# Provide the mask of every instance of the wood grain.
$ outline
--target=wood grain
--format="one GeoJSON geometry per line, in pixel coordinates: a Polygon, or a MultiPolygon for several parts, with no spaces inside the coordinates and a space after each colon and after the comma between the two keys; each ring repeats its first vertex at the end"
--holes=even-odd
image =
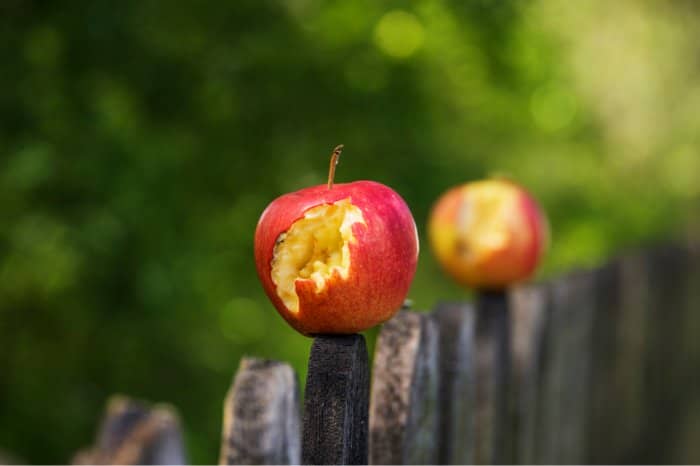
{"type": "Polygon", "coordinates": [[[251,358],[243,358],[224,403],[223,428],[220,458],[220,464],[299,464],[301,457],[301,446],[299,406],[299,390],[295,373],[289,365],[281,362],[251,358]]]}
{"type": "Polygon", "coordinates": [[[437,462],[438,396],[438,344],[436,324],[427,315],[408,311],[402,311],[382,327],[375,351],[370,409],[370,464],[433,464],[437,462]]]}
{"type": "Polygon", "coordinates": [[[646,397],[646,356],[651,330],[650,321],[651,306],[649,261],[645,255],[638,253],[625,255],[619,259],[619,306],[616,359],[613,383],[619,398],[608,403],[609,407],[619,412],[611,424],[615,431],[614,436],[610,441],[612,448],[610,461],[618,463],[631,463],[636,455],[634,451],[638,449],[645,429],[644,420],[646,397]]]}
{"type": "Polygon", "coordinates": [[[683,333],[688,321],[687,294],[689,268],[688,251],[678,245],[668,244],[650,250],[646,255],[650,286],[648,322],[649,328],[645,357],[645,408],[643,423],[645,427],[635,459],[646,462],[663,463],[678,463],[683,461],[678,454],[676,446],[680,434],[682,421],[689,409],[690,401],[699,388],[692,381],[692,374],[698,370],[688,365],[688,358],[684,351],[683,333]]]}
{"type": "Polygon", "coordinates": [[[474,442],[476,399],[476,375],[475,360],[476,318],[474,306],[466,303],[441,303],[435,310],[433,317],[438,326],[440,363],[439,368],[439,407],[438,464],[471,464],[475,462],[474,442]]]}
{"type": "Polygon", "coordinates": [[[181,432],[178,418],[173,409],[164,405],[150,406],[143,402],[135,401],[123,396],[113,396],[109,402],[94,446],[78,453],[73,459],[73,464],[121,464],[126,465],[149,464],[186,464],[181,432]]]}
{"type": "Polygon", "coordinates": [[[539,399],[538,395],[541,383],[541,376],[546,367],[544,360],[548,327],[549,292],[545,285],[535,284],[515,288],[510,292],[511,332],[512,372],[510,396],[511,417],[512,421],[511,443],[512,461],[518,464],[535,464],[538,431],[539,399]]]}
{"type": "Polygon", "coordinates": [[[512,431],[511,420],[508,415],[512,412],[509,406],[509,382],[511,369],[510,354],[510,326],[507,294],[501,291],[495,292],[482,291],[477,294],[476,343],[475,361],[476,365],[476,387],[475,462],[479,464],[491,464],[512,463],[512,456],[510,436],[512,431]]]}
{"type": "Polygon", "coordinates": [[[594,289],[592,272],[580,270],[561,277],[551,284],[551,308],[549,314],[550,324],[546,344],[545,369],[542,374],[542,382],[539,398],[540,405],[539,414],[537,463],[571,464],[585,462],[586,454],[590,399],[590,371],[593,340],[592,332],[595,301],[593,297],[594,289]]]}
{"type": "Polygon", "coordinates": [[[360,335],[324,335],[315,337],[310,356],[305,395],[302,446],[302,461],[306,464],[368,464],[368,424],[369,366],[365,339],[360,335]]]}
{"type": "Polygon", "coordinates": [[[700,464],[700,442],[698,442],[698,436],[700,432],[700,337],[700,275],[700,241],[691,237],[683,246],[687,252],[688,268],[688,279],[686,285],[686,297],[684,326],[681,335],[683,346],[679,353],[683,354],[687,365],[685,385],[687,392],[683,419],[679,421],[679,429],[676,450],[673,455],[685,464],[700,464]]]}
{"type": "Polygon", "coordinates": [[[607,462],[618,463],[621,459],[621,453],[618,448],[622,431],[627,429],[621,422],[625,422],[622,395],[616,380],[616,375],[620,369],[621,346],[624,342],[620,333],[620,323],[622,315],[621,271],[621,263],[618,259],[592,271],[594,282],[594,292],[593,341],[590,369],[590,412],[587,435],[586,458],[584,462],[598,464],[607,462]]]}

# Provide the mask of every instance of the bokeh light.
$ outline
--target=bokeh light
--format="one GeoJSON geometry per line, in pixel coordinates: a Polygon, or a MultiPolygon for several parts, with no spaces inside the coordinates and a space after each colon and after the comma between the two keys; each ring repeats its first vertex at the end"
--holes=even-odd
{"type": "Polygon", "coordinates": [[[377,24],[374,35],[375,41],[378,47],[386,54],[393,58],[404,59],[409,57],[415,53],[422,45],[424,38],[424,28],[414,14],[399,10],[394,10],[383,15],[377,24]]]}

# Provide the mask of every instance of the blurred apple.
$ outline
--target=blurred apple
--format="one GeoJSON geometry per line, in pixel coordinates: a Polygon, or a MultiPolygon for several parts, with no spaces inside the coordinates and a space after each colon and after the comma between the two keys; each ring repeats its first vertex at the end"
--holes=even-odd
{"type": "Polygon", "coordinates": [[[397,193],[385,185],[370,180],[333,185],[334,170],[342,145],[334,151],[327,185],[314,186],[284,195],[272,201],[262,214],[256,229],[254,241],[256,267],[265,292],[284,319],[301,334],[347,334],[363,331],[389,319],[399,310],[406,296],[415,273],[419,248],[416,226],[409,208],[397,193]]]}
{"type": "Polygon", "coordinates": [[[448,191],[440,197],[432,209],[429,220],[429,237],[432,248],[438,261],[445,271],[460,284],[479,289],[501,289],[513,283],[527,279],[533,274],[548,245],[549,230],[546,218],[536,202],[525,190],[514,183],[504,179],[492,179],[463,184],[448,191]]]}

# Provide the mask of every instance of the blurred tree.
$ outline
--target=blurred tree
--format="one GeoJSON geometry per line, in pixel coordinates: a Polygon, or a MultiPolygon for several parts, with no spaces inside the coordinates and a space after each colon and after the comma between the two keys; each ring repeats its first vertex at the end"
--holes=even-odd
{"type": "MultiPolygon", "coordinates": [[[[521,181],[539,195],[551,216],[554,240],[546,271],[599,261],[614,250],[666,235],[697,219],[700,190],[700,82],[697,63],[700,14],[694,2],[677,3],[592,0],[573,10],[562,0],[393,1],[243,0],[234,2],[76,1],[64,4],[34,0],[9,0],[0,5],[0,181],[0,382],[0,446],[35,462],[66,462],[74,450],[89,442],[104,400],[113,392],[171,402],[181,409],[192,461],[209,463],[216,459],[222,400],[240,356],[245,353],[291,361],[302,377],[310,341],[290,331],[267,302],[256,280],[252,259],[252,236],[259,213],[274,196],[324,181],[328,152],[337,142],[347,144],[337,181],[370,178],[389,184],[405,197],[422,226],[432,201],[450,185],[501,171],[521,181]]],[[[437,299],[464,296],[438,272],[425,243],[412,297],[420,307],[429,308],[437,299]]]]}

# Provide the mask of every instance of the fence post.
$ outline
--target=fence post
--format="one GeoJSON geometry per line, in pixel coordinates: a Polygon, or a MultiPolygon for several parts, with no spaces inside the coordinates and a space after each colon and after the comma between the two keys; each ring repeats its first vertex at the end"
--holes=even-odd
{"type": "Polygon", "coordinates": [[[289,365],[281,362],[251,358],[243,358],[224,402],[223,428],[220,458],[220,464],[299,464],[301,459],[299,407],[299,391],[295,373],[289,365]]]}
{"type": "Polygon", "coordinates": [[[609,463],[614,464],[627,463],[625,450],[638,441],[637,437],[641,427],[640,414],[642,409],[639,394],[644,384],[641,371],[644,351],[642,345],[646,326],[645,303],[646,299],[639,295],[647,286],[644,275],[646,270],[641,262],[628,262],[635,259],[627,257],[613,260],[595,271],[595,290],[596,302],[593,328],[594,342],[591,371],[591,403],[587,455],[585,462],[594,464],[609,463]]]}
{"type": "Polygon", "coordinates": [[[688,464],[700,464],[700,446],[697,441],[700,428],[700,360],[700,315],[700,242],[695,242],[691,239],[683,246],[687,254],[688,268],[688,274],[685,297],[685,315],[681,338],[683,345],[681,352],[686,362],[686,370],[684,383],[688,391],[688,396],[685,401],[684,420],[680,421],[680,429],[677,445],[677,457],[679,461],[688,464]]]}
{"type": "Polygon", "coordinates": [[[589,396],[590,368],[592,345],[592,325],[594,312],[593,285],[592,274],[587,271],[579,271],[560,278],[551,284],[551,298],[550,323],[547,342],[546,368],[542,375],[542,386],[539,394],[541,402],[538,442],[538,454],[537,463],[582,463],[586,460],[587,436],[590,403],[589,396]]]}
{"type": "Polygon", "coordinates": [[[475,363],[474,363],[476,323],[474,307],[470,304],[458,303],[446,303],[438,305],[432,317],[438,325],[440,362],[439,367],[439,407],[438,464],[475,464],[474,446],[476,396],[475,363]]]}
{"type": "Polygon", "coordinates": [[[614,437],[608,440],[615,448],[607,460],[616,464],[634,462],[634,453],[642,444],[645,427],[644,422],[646,394],[645,356],[649,345],[651,304],[648,260],[645,254],[637,253],[624,255],[619,260],[619,288],[618,347],[616,351],[617,362],[613,382],[619,393],[616,409],[618,414],[611,422],[610,430],[615,432],[614,437]]]}
{"type": "Polygon", "coordinates": [[[303,423],[302,460],[304,464],[368,464],[368,413],[369,379],[368,356],[364,336],[355,335],[323,335],[315,338],[311,350],[306,384],[303,423]]]}
{"type": "Polygon", "coordinates": [[[537,427],[540,403],[538,395],[541,383],[541,377],[544,370],[544,359],[548,327],[549,296],[547,287],[540,284],[515,287],[510,293],[511,311],[511,336],[512,368],[511,389],[510,393],[512,414],[512,459],[515,464],[534,464],[536,460],[537,427]]]}
{"type": "Polygon", "coordinates": [[[433,464],[437,462],[438,394],[438,363],[437,330],[435,324],[427,315],[408,311],[402,311],[383,326],[376,346],[374,362],[370,409],[370,464],[433,464]]]}
{"type": "Polygon", "coordinates": [[[507,419],[510,412],[508,390],[510,375],[510,328],[507,295],[505,291],[482,291],[477,294],[476,343],[475,359],[476,363],[476,404],[475,460],[476,464],[492,464],[511,463],[510,440],[511,422],[507,419]]]}
{"type": "Polygon", "coordinates": [[[646,397],[645,404],[644,435],[636,459],[646,462],[662,463],[674,463],[684,461],[677,457],[676,445],[678,441],[680,426],[688,408],[688,399],[698,390],[690,382],[687,363],[688,357],[683,352],[683,339],[684,327],[688,318],[686,311],[686,288],[688,277],[688,259],[686,250],[675,245],[665,245],[654,249],[647,253],[650,289],[650,329],[646,357],[646,370],[645,379],[646,397]]]}
{"type": "Polygon", "coordinates": [[[95,446],[80,452],[73,458],[73,464],[121,464],[125,465],[148,464],[186,464],[184,450],[178,417],[171,408],[163,405],[157,405],[151,408],[144,403],[131,400],[123,396],[113,396],[108,402],[106,413],[100,428],[95,446]]]}

